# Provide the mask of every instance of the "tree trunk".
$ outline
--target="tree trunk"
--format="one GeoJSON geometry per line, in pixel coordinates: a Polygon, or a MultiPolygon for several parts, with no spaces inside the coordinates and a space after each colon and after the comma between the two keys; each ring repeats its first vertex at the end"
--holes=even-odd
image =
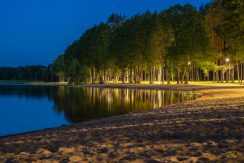
{"type": "Polygon", "coordinates": [[[174,78],[173,69],[171,66],[171,78],[172,80],[170,81],[174,82],[174,78]]]}
{"type": "Polygon", "coordinates": [[[187,67],[186,69],[185,82],[185,84],[189,84],[189,69],[187,67]]]}
{"type": "Polygon", "coordinates": [[[169,75],[168,68],[166,68],[166,76],[167,84],[170,84],[170,80],[169,75]]]}
{"type": "Polygon", "coordinates": [[[140,67],[138,65],[137,70],[137,83],[140,84],[141,80],[141,76],[140,67]]]}
{"type": "Polygon", "coordinates": [[[165,78],[165,72],[163,66],[162,68],[162,84],[164,84],[165,78]]]}
{"type": "Polygon", "coordinates": [[[177,69],[177,84],[180,84],[180,72],[178,66],[177,69]]]}
{"type": "Polygon", "coordinates": [[[149,83],[152,84],[153,84],[153,71],[154,70],[150,69],[149,78],[149,83]]]}
{"type": "Polygon", "coordinates": [[[133,83],[133,79],[132,81],[133,76],[133,72],[132,68],[129,68],[129,83],[133,83]]]}
{"type": "Polygon", "coordinates": [[[104,84],[103,72],[101,70],[99,73],[99,82],[100,84],[104,84]]]}
{"type": "Polygon", "coordinates": [[[154,83],[156,75],[156,69],[154,65],[153,70],[153,83],[154,83]]]}
{"type": "Polygon", "coordinates": [[[210,81],[210,72],[208,70],[207,75],[207,81],[210,81]]]}
{"type": "Polygon", "coordinates": [[[221,81],[223,84],[224,80],[224,71],[225,70],[221,69],[221,81]]]}
{"type": "Polygon", "coordinates": [[[239,82],[240,84],[240,60],[239,62],[238,60],[236,68],[237,67],[236,69],[237,75],[238,84],[239,82]]]}
{"type": "Polygon", "coordinates": [[[242,83],[243,77],[243,63],[241,63],[240,66],[240,83],[242,83]]]}
{"type": "Polygon", "coordinates": [[[199,83],[200,80],[199,73],[199,68],[196,68],[196,79],[199,83]]]}
{"type": "Polygon", "coordinates": [[[123,67],[122,71],[121,78],[123,85],[125,82],[125,69],[123,67]]]}
{"type": "Polygon", "coordinates": [[[219,74],[217,70],[216,75],[216,82],[219,82],[219,74]]]}
{"type": "Polygon", "coordinates": [[[181,82],[182,85],[186,74],[186,69],[184,69],[184,71],[182,75],[181,82]]]}
{"type": "Polygon", "coordinates": [[[108,80],[109,81],[106,70],[104,70],[103,73],[103,78],[105,84],[108,80]]]}
{"type": "Polygon", "coordinates": [[[227,72],[229,72],[227,68],[226,75],[226,83],[228,83],[229,73],[227,72]]]}
{"type": "Polygon", "coordinates": [[[95,68],[92,67],[91,70],[91,76],[92,84],[96,83],[95,82],[95,68]]]}
{"type": "MultiPolygon", "coordinates": [[[[224,72],[223,67],[220,71],[221,75],[221,81],[223,84],[224,80],[224,72]]],[[[222,63],[222,59],[220,62],[220,65],[224,65],[222,63]]]]}

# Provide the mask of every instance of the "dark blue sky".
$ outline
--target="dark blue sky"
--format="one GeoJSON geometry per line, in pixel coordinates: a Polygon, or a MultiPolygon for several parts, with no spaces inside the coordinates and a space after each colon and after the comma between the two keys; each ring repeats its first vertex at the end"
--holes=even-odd
{"type": "Polygon", "coordinates": [[[151,11],[160,11],[178,3],[181,4],[189,3],[197,7],[204,3],[208,2],[210,0],[0,0],[0,66],[14,66],[36,64],[41,64],[46,65],[52,62],[58,55],[63,53],[67,46],[80,37],[85,30],[94,25],[107,20],[108,16],[112,13],[117,13],[124,14],[129,17],[138,13],[142,13],[148,9],[151,11]]]}

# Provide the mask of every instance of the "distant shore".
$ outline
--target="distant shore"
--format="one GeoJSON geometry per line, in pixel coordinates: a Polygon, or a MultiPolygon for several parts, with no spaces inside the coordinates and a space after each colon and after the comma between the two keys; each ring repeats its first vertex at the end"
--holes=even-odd
{"type": "Polygon", "coordinates": [[[9,84],[23,84],[37,86],[61,86],[78,87],[97,88],[110,88],[129,89],[145,89],[162,90],[166,90],[185,91],[204,90],[211,89],[225,89],[240,88],[244,88],[244,82],[243,84],[235,83],[222,83],[202,82],[191,82],[188,84],[176,84],[174,81],[173,84],[150,84],[146,83],[138,84],[134,84],[124,83],[126,84],[118,83],[112,83],[114,82],[103,84],[92,84],[74,85],[70,85],[69,86],[67,82],[42,82],[22,81],[1,81],[0,79],[0,84],[4,84],[2,83],[9,84]]]}
{"type": "Polygon", "coordinates": [[[199,99],[181,104],[166,106],[161,109],[144,113],[132,113],[120,116],[101,119],[68,126],[38,131],[12,136],[0,138],[0,162],[15,161],[25,161],[29,162],[33,161],[50,162],[111,162],[115,161],[130,162],[148,162],[152,161],[157,162],[200,161],[200,162],[219,161],[244,162],[244,152],[243,148],[244,140],[244,88],[238,88],[212,89],[197,91],[202,95],[199,99]]]}
{"type": "Polygon", "coordinates": [[[65,86],[69,84],[66,82],[50,82],[34,81],[20,81],[16,80],[18,81],[14,80],[0,80],[0,85],[27,85],[42,86],[65,86]]]}

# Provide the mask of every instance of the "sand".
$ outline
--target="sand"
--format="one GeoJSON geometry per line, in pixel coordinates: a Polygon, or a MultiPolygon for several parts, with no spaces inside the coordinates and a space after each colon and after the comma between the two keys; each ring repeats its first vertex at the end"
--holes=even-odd
{"type": "Polygon", "coordinates": [[[149,162],[221,162],[244,162],[244,88],[236,88],[220,89],[202,90],[198,92],[201,96],[198,100],[176,105],[166,106],[160,109],[144,113],[132,113],[125,115],[86,122],[78,124],[33,132],[0,138],[0,162],[149,162]]]}
{"type": "Polygon", "coordinates": [[[84,85],[72,86],[75,87],[82,87],[109,88],[131,89],[146,89],[163,90],[167,90],[186,91],[202,90],[217,89],[222,89],[229,88],[227,89],[236,88],[244,88],[244,85],[242,85],[235,83],[211,83],[213,84],[207,83],[202,83],[194,82],[194,83],[186,85],[187,84],[127,84],[92,84],[84,85]]]}

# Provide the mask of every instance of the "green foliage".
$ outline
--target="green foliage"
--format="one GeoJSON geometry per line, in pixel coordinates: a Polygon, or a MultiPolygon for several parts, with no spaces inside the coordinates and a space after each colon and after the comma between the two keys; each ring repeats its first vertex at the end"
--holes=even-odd
{"type": "Polygon", "coordinates": [[[155,80],[155,72],[159,73],[163,68],[166,78],[174,80],[176,76],[179,83],[180,74],[186,81],[188,78],[190,69],[196,73],[196,69],[200,70],[198,77],[201,75],[207,76],[212,72],[223,81],[224,75],[226,71],[225,58],[229,58],[233,68],[238,64],[244,61],[244,0],[214,0],[207,4],[202,6],[199,11],[189,4],[183,6],[176,5],[159,13],[152,13],[148,11],[144,13],[127,19],[123,16],[116,14],[112,14],[108,19],[107,23],[102,23],[87,30],[79,39],[75,41],[65,50],[64,54],[59,56],[54,62],[47,67],[36,66],[36,67],[0,68],[0,79],[13,79],[67,81],[73,84],[77,84],[91,82],[93,83],[98,82],[103,83],[107,80],[120,80],[124,81],[129,76],[131,82],[140,82],[139,78],[143,77],[150,81],[155,80]]]}
{"type": "MultiPolygon", "coordinates": [[[[29,66],[11,67],[0,67],[0,80],[21,80],[38,81],[44,81],[51,80],[50,76],[49,75],[49,71],[48,67],[43,66],[39,65],[35,66],[29,66]]],[[[53,75],[52,78],[54,78],[53,75]]]]}
{"type": "Polygon", "coordinates": [[[126,18],[127,17],[116,14],[112,14],[108,19],[108,23],[111,27],[112,28],[114,29],[122,25],[123,21],[124,22],[126,18]]]}
{"type": "Polygon", "coordinates": [[[168,16],[167,16],[171,25],[172,25],[174,31],[174,35],[175,39],[173,44],[170,46],[169,51],[169,56],[170,58],[171,56],[172,60],[176,60],[177,57],[178,64],[187,64],[188,61],[195,62],[199,61],[200,60],[207,59],[205,55],[209,53],[209,39],[207,36],[207,31],[206,33],[204,22],[201,15],[200,15],[196,9],[189,5],[181,6],[177,5],[165,11],[168,16]]]}
{"type": "Polygon", "coordinates": [[[64,81],[65,79],[65,62],[64,57],[65,56],[61,55],[54,61],[54,63],[50,65],[50,67],[52,71],[52,73],[58,77],[58,81],[64,81]]]}
{"type": "Polygon", "coordinates": [[[72,84],[77,84],[86,83],[87,77],[87,67],[80,64],[80,63],[77,59],[73,59],[67,66],[68,66],[67,71],[68,72],[66,72],[69,77],[69,83],[72,84]]]}
{"type": "Polygon", "coordinates": [[[201,69],[202,74],[208,75],[209,71],[216,72],[220,71],[225,72],[226,66],[224,64],[223,59],[228,56],[233,61],[244,61],[243,48],[244,43],[243,34],[244,23],[243,9],[244,11],[243,1],[239,0],[215,0],[201,7],[200,12],[190,5],[179,6],[181,5],[176,5],[160,13],[152,13],[148,11],[143,14],[137,15],[127,19],[124,16],[113,14],[109,17],[107,23],[102,23],[89,29],[76,41],[65,50],[64,54],[57,58],[49,67],[51,73],[55,75],[59,81],[65,80],[75,84],[98,81],[99,79],[101,84],[106,80],[124,80],[126,73],[139,78],[144,72],[144,77],[152,74],[152,71],[158,70],[162,68],[170,75],[172,79],[180,74],[184,76],[191,67],[196,67],[201,69]]]}
{"type": "Polygon", "coordinates": [[[238,60],[242,58],[243,57],[243,53],[242,49],[244,48],[243,40],[244,42],[244,1],[240,0],[223,0],[224,14],[224,18],[218,29],[219,31],[219,35],[223,37],[221,38],[226,41],[226,43],[225,52],[229,55],[231,55],[233,59],[237,59],[238,60]]]}
{"type": "Polygon", "coordinates": [[[209,71],[216,72],[219,70],[219,67],[215,64],[213,62],[207,61],[205,61],[201,63],[201,69],[202,69],[205,76],[208,76],[209,72],[209,71]]]}

